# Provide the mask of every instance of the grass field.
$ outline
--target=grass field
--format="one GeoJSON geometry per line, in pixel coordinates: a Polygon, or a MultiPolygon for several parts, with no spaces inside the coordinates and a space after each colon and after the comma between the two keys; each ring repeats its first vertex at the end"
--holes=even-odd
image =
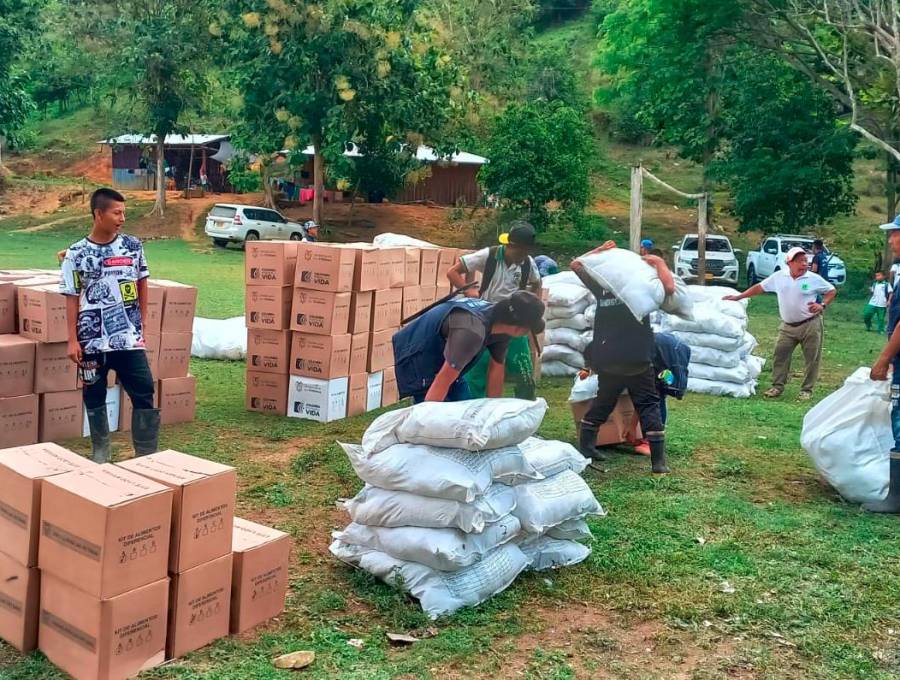
{"type": "MultiPolygon", "coordinates": [[[[239,514],[287,530],[294,538],[291,585],[286,613],[272,624],[241,638],[225,640],[141,677],[189,680],[242,680],[292,677],[270,666],[274,655],[302,649],[315,650],[318,659],[301,677],[358,679],[478,677],[571,678],[896,678],[900,672],[900,552],[897,518],[866,515],[823,486],[797,442],[807,405],[796,402],[796,380],[780,402],[690,396],[671,405],[669,436],[673,475],[652,479],[647,459],[615,455],[603,473],[589,471],[585,476],[610,514],[591,523],[596,538],[587,563],[559,572],[521,576],[509,590],[482,606],[432,625],[413,603],[392,589],[336,563],[327,552],[330,530],[347,521],[333,503],[361,487],[335,440],[357,441],[373,415],[325,425],[246,413],[243,406],[243,363],[194,360],[191,367],[199,382],[197,421],[163,429],[162,445],[237,466],[239,473],[239,514]],[[384,633],[411,631],[425,639],[408,648],[391,648],[384,633]],[[360,650],[346,643],[352,637],[366,642],[360,650]]],[[[195,284],[200,288],[199,315],[221,318],[242,313],[242,254],[171,240],[146,244],[153,275],[195,284]]],[[[883,340],[862,330],[860,303],[844,301],[829,310],[823,377],[816,399],[834,390],[855,367],[871,363],[883,340]]],[[[17,235],[0,230],[0,268],[53,266],[53,253],[79,236],[73,221],[44,232],[17,235]]],[[[551,407],[540,433],[549,438],[573,439],[567,381],[545,380],[538,388],[551,407]]],[[[0,678],[7,680],[52,680],[63,677],[38,653],[24,659],[0,644],[0,678]]],[[[776,325],[775,305],[769,298],[752,302],[752,330],[760,340],[760,352],[770,358],[776,325]]],[[[130,447],[127,437],[114,437],[120,456],[130,447]]],[[[74,441],[71,447],[86,452],[85,441],[74,441]]]]}

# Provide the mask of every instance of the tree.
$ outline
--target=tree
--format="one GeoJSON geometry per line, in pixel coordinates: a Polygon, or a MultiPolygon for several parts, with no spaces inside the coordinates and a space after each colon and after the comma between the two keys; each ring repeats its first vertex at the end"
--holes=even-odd
{"type": "Polygon", "coordinates": [[[209,30],[222,38],[216,52],[222,55],[242,99],[239,116],[241,137],[249,150],[269,157],[281,148],[298,153],[309,143],[313,147],[315,192],[313,218],[320,222],[326,157],[339,157],[348,142],[382,144],[395,140],[416,147],[425,141],[439,140],[443,129],[455,114],[464,110],[466,97],[459,68],[426,17],[418,0],[391,2],[379,0],[326,0],[314,5],[283,0],[227,0],[209,30]],[[377,130],[385,139],[365,140],[363,131],[377,130]]]}
{"type": "Polygon", "coordinates": [[[17,62],[27,46],[28,41],[37,29],[37,14],[39,6],[38,0],[0,0],[0,137],[15,145],[18,133],[24,125],[33,104],[25,88],[24,76],[16,70],[17,62]]]}
{"type": "Polygon", "coordinates": [[[581,111],[559,102],[539,102],[510,105],[497,119],[487,144],[487,152],[490,162],[483,166],[479,176],[489,193],[494,194],[510,206],[526,210],[538,228],[546,227],[548,220],[547,203],[558,202],[564,210],[577,212],[583,210],[589,199],[589,176],[594,149],[592,131],[581,111]]]}

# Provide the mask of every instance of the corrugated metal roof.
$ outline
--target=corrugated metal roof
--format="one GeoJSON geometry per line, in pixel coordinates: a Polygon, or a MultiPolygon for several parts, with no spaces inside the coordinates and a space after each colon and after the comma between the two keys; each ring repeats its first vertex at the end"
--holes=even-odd
{"type": "MultiPolygon", "coordinates": [[[[204,134],[182,135],[171,134],[166,136],[164,141],[165,145],[173,146],[178,145],[201,145],[224,139],[227,139],[231,136],[227,134],[204,134]]],[[[146,136],[134,134],[126,134],[105,140],[98,141],[99,144],[120,145],[147,145],[156,144],[156,135],[146,136]]]]}
{"type": "MultiPolygon", "coordinates": [[[[416,154],[416,159],[425,162],[431,162],[446,161],[452,163],[464,165],[483,165],[489,162],[487,158],[466,152],[461,152],[455,153],[448,157],[439,157],[433,148],[424,145],[418,147],[416,154]]],[[[352,149],[345,151],[343,155],[347,157],[361,157],[362,155],[354,144],[352,149]]],[[[303,150],[303,154],[311,156],[315,154],[312,146],[308,146],[303,150]]]]}

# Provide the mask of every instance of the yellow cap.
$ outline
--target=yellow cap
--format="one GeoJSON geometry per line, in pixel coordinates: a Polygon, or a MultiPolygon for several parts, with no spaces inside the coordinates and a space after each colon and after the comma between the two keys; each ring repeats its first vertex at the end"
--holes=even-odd
{"type": "Polygon", "coordinates": [[[509,243],[509,233],[504,233],[500,235],[498,240],[500,244],[504,245],[508,245],[509,243]]]}

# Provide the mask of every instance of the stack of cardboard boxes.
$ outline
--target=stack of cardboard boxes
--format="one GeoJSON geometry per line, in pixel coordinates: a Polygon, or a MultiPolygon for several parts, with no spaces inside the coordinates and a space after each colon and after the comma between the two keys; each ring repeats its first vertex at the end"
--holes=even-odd
{"type": "MultiPolygon", "coordinates": [[[[42,441],[58,441],[87,435],[88,431],[76,366],[67,356],[68,335],[65,297],[59,293],[59,272],[35,270],[0,271],[0,447],[22,446],[42,441]]],[[[154,378],[159,380],[156,392],[164,424],[194,420],[196,381],[188,374],[193,321],[197,292],[196,288],[168,281],[150,280],[148,318],[144,323],[148,359],[154,378]]],[[[131,402],[121,394],[114,372],[110,371],[107,395],[107,405],[111,431],[130,429],[131,402]]]]}
{"type": "Polygon", "coordinates": [[[335,244],[273,241],[248,243],[246,255],[246,315],[248,331],[246,407],[251,410],[327,422],[359,414],[398,402],[392,340],[402,321],[450,291],[449,281],[439,285],[439,272],[448,269],[459,255],[456,249],[381,248],[368,244],[335,244]]]}
{"type": "Polygon", "coordinates": [[[125,678],[201,647],[231,632],[242,632],[281,612],[285,601],[290,543],[287,534],[233,517],[235,488],[234,469],[170,450],[117,465],[96,465],[51,443],[0,451],[0,482],[5,492],[0,507],[0,636],[25,653],[39,647],[52,662],[79,680],[125,678]]]}

